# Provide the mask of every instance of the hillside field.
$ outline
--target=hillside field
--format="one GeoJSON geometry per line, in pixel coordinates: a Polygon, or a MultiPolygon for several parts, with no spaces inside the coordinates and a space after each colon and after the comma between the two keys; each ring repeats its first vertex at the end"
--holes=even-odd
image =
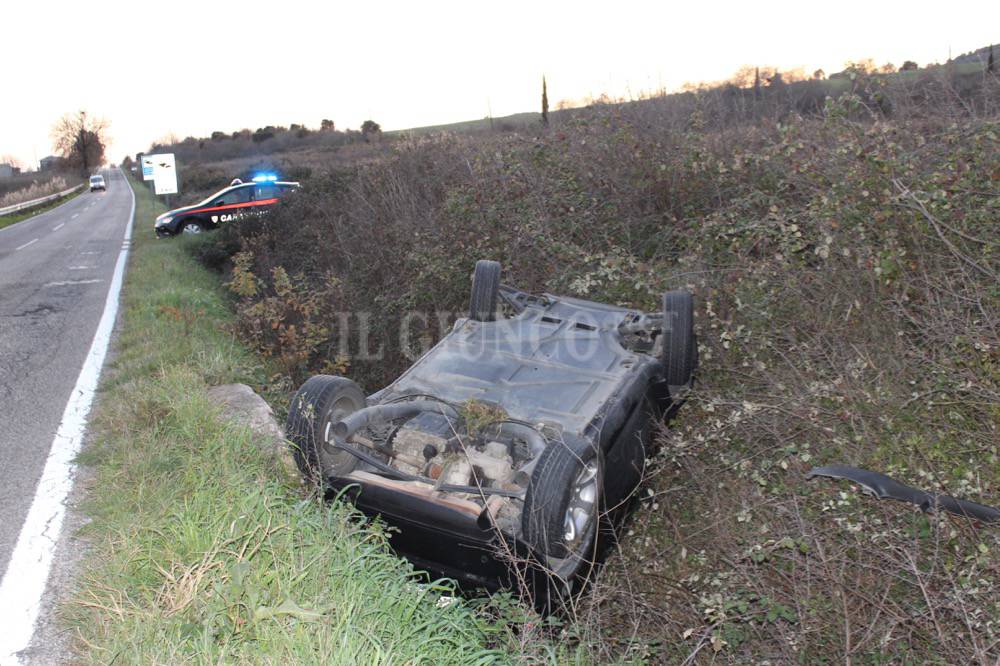
{"type": "MultiPolygon", "coordinates": [[[[804,479],[812,466],[842,462],[885,472],[901,481],[992,505],[1000,500],[1000,83],[981,71],[923,83],[863,76],[835,99],[824,95],[805,107],[775,91],[759,101],[723,88],[623,104],[600,104],[554,116],[552,124],[505,131],[411,133],[329,151],[275,153],[268,161],[303,181],[303,189],[269,216],[212,233],[193,250],[229,287],[238,336],[276,367],[288,395],[311,372],[337,370],[373,392],[395,377],[467,307],[470,268],[479,257],[499,260],[509,284],[656,311],[662,291],[683,287],[695,292],[701,364],[696,390],[671,427],[662,429],[623,537],[591,590],[568,612],[573,627],[562,634],[597,662],[632,660],[666,663],[995,663],[1000,656],[1000,540],[995,528],[861,495],[847,483],[804,479]],[[368,313],[366,339],[338,314],[368,313]],[[424,322],[400,336],[401,321],[424,322]]],[[[193,170],[206,190],[261,161],[248,155],[240,163],[203,163],[193,170]]]]}

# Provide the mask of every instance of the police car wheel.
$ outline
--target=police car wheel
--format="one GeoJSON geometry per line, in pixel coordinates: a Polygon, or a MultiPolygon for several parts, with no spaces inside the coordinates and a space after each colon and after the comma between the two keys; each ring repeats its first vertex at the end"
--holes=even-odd
{"type": "Polygon", "coordinates": [[[198,234],[203,232],[204,228],[200,222],[195,221],[191,221],[186,223],[183,227],[182,232],[185,234],[198,234]]]}

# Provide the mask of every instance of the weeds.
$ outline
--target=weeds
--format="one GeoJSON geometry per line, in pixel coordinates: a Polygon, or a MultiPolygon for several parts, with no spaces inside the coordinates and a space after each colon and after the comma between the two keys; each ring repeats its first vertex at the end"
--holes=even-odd
{"type": "Polygon", "coordinates": [[[213,276],[194,265],[185,246],[200,239],[156,242],[149,224],[154,215],[151,195],[139,188],[134,253],[124,292],[124,320],[115,360],[94,420],[95,439],[80,460],[96,469],[95,488],[87,509],[93,520],[85,529],[91,548],[80,587],[64,611],[78,638],[79,661],[90,663],[505,663],[520,624],[512,604],[457,601],[443,606],[438,600],[456,596],[451,582],[431,580],[392,554],[383,525],[367,522],[345,503],[324,504],[286,481],[275,460],[254,442],[252,432],[222,419],[205,395],[208,383],[242,381],[267,390],[288,391],[285,383],[272,384],[267,367],[232,338],[227,325],[232,319],[213,276]]]}
{"type": "Polygon", "coordinates": [[[812,465],[841,461],[880,470],[919,486],[981,500],[997,496],[1000,417],[999,160],[995,81],[966,92],[936,78],[919,88],[895,90],[871,79],[812,115],[726,116],[706,93],[691,93],[686,102],[603,105],[569,114],[538,135],[438,136],[395,141],[385,159],[317,174],[273,215],[222,231],[210,245],[239,252],[232,285],[252,277],[255,292],[237,291],[243,327],[266,329],[310,293],[323,294],[310,325],[327,327],[298,358],[303,371],[347,355],[352,377],[376,390],[411,362],[405,340],[435,340],[466,306],[469,267],[480,257],[500,260],[508,281],[530,290],[566,293],[655,311],[661,291],[682,286],[695,291],[702,363],[698,386],[672,429],[662,433],[625,537],[588,594],[573,609],[573,633],[598,661],[629,658],[685,663],[708,661],[994,663],[1000,653],[1000,578],[997,534],[951,516],[923,516],[906,507],[863,498],[847,487],[803,480],[812,465]],[[366,326],[350,329],[330,313],[365,313],[366,326]],[[275,270],[300,276],[290,292],[275,270]]]}

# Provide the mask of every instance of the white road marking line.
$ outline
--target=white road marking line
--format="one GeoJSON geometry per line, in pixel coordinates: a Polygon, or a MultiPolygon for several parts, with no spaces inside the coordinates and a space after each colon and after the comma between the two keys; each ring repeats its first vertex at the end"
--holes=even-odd
{"type": "Polygon", "coordinates": [[[74,218],[78,217],[79,213],[74,213],[71,217],[71,219],[76,219],[74,218]]]}
{"type": "Polygon", "coordinates": [[[99,252],[95,251],[86,251],[79,253],[82,255],[92,255],[99,254],[99,252]]]}
{"type": "Polygon", "coordinates": [[[52,231],[56,231],[63,227],[66,224],[64,223],[60,223],[60,224],[53,228],[52,231]]]}
{"type": "Polygon", "coordinates": [[[73,280],[49,282],[44,284],[43,287],[51,287],[72,285],[85,284],[91,284],[103,282],[103,279],[83,279],[81,280],[73,280]]]}
{"type": "Polygon", "coordinates": [[[36,238],[22,245],[15,248],[15,251],[18,251],[27,247],[31,245],[39,240],[40,239],[36,238]]]}
{"type": "Polygon", "coordinates": [[[86,270],[91,268],[93,267],[81,265],[79,266],[71,266],[70,265],[69,270],[86,270]]]}
{"type": "MultiPolygon", "coordinates": [[[[72,487],[75,468],[73,461],[79,450],[118,311],[120,294],[129,250],[123,249],[118,256],[102,315],[91,346],[65,409],[29,510],[0,586],[0,659],[3,664],[20,663],[19,653],[30,645],[65,514],[65,500],[72,487]]],[[[135,200],[133,192],[131,210],[125,233],[125,240],[131,236],[135,212],[135,200]]]]}

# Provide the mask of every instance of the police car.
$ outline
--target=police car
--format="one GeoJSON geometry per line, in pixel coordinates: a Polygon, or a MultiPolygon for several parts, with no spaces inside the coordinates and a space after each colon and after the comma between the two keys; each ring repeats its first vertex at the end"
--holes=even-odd
{"type": "Polygon", "coordinates": [[[230,186],[217,192],[200,203],[168,211],[155,219],[155,231],[158,237],[167,237],[183,233],[195,234],[215,228],[223,224],[234,222],[251,215],[259,215],[278,202],[279,199],[300,187],[298,182],[278,181],[274,175],[261,175],[253,178],[252,182],[245,183],[238,179],[233,180],[230,186]]]}

